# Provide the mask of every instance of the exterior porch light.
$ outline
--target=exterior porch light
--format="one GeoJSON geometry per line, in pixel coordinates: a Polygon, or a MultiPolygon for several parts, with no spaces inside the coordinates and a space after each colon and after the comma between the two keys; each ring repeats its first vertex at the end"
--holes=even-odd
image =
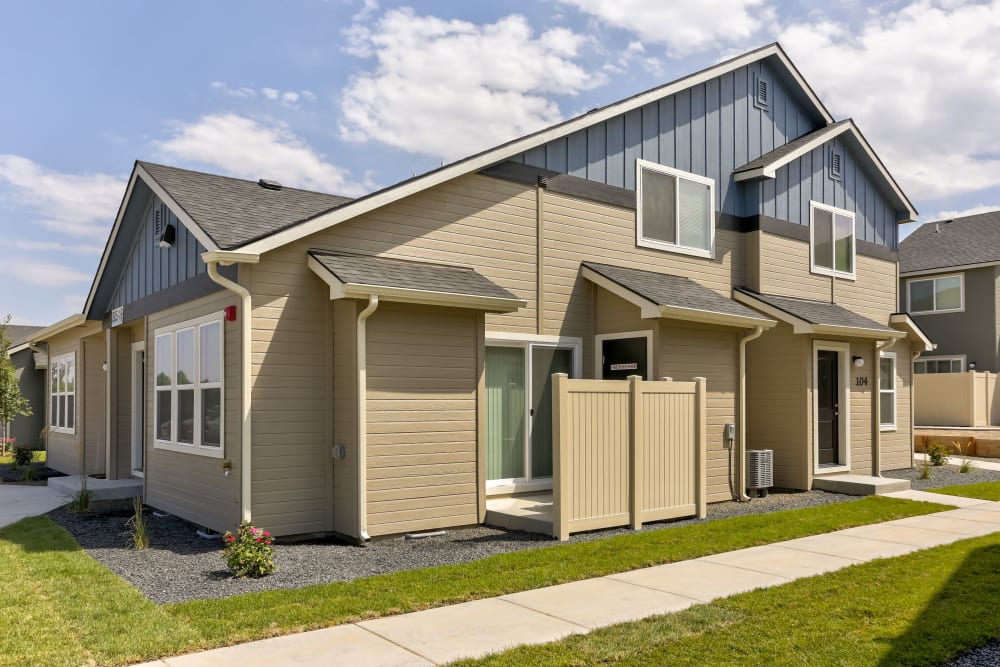
{"type": "Polygon", "coordinates": [[[976,362],[974,361],[969,361],[967,365],[968,369],[968,370],[973,371],[976,369],[976,362]]]}
{"type": "Polygon", "coordinates": [[[861,368],[864,366],[864,358],[860,356],[853,356],[852,359],[854,367],[861,368]]]}

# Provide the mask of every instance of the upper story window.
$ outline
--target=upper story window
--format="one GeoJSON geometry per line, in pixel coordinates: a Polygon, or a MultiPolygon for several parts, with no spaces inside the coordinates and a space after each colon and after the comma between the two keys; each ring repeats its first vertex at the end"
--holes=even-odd
{"type": "Polygon", "coordinates": [[[851,279],[855,279],[855,257],[856,251],[855,228],[855,215],[851,212],[811,201],[810,240],[811,271],[815,273],[851,279]]]}
{"type": "Polygon", "coordinates": [[[908,312],[915,314],[923,314],[953,312],[960,312],[964,310],[964,285],[963,274],[951,274],[949,275],[926,278],[912,279],[907,282],[908,292],[908,312]]]}
{"type": "Polygon", "coordinates": [[[50,426],[52,431],[63,433],[74,433],[75,423],[75,352],[54,357],[50,361],[50,426]]]}
{"type": "Polygon", "coordinates": [[[223,324],[218,315],[212,315],[155,330],[154,374],[155,395],[154,408],[154,447],[218,457],[223,457],[223,324]]]}
{"type": "Polygon", "coordinates": [[[712,179],[637,159],[637,245],[704,257],[712,257],[714,240],[714,183],[712,179]]]}

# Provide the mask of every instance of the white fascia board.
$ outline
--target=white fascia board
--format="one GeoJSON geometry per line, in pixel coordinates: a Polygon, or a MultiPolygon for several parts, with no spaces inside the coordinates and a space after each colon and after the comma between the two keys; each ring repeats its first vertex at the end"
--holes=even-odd
{"type": "Polygon", "coordinates": [[[935,275],[945,273],[953,273],[959,271],[996,266],[1000,265],[1000,260],[993,262],[988,262],[972,264],[960,265],[913,271],[902,271],[898,274],[901,278],[925,276],[935,275]]]}
{"type": "Polygon", "coordinates": [[[936,349],[937,345],[926,336],[922,330],[908,314],[902,313],[897,313],[890,316],[890,326],[901,329],[915,340],[921,343],[924,352],[928,352],[936,349]]]}
{"type": "Polygon", "coordinates": [[[596,110],[534,134],[510,142],[345,204],[329,212],[239,248],[243,252],[262,254],[317,232],[463,175],[472,173],[518,154],[673,94],[771,56],[777,57],[800,86],[802,91],[827,123],[834,123],[833,119],[778,44],[771,44],[660,87],[596,110]]]}
{"type": "Polygon", "coordinates": [[[15,346],[10,347],[8,350],[8,354],[11,355],[19,352],[25,349],[30,348],[30,342],[26,342],[15,346]]]}
{"type": "Polygon", "coordinates": [[[738,302],[748,306],[765,314],[777,320],[792,325],[794,334],[810,334],[815,332],[814,325],[785,311],[775,307],[752,296],[740,291],[734,291],[734,299],[738,302]]]}
{"type": "Polygon", "coordinates": [[[84,306],[83,313],[89,312],[108,261],[110,253],[118,234],[127,205],[131,198],[134,187],[137,177],[137,164],[130,177],[111,232],[107,241],[100,261],[99,266],[94,278],[84,306]]]}
{"type": "Polygon", "coordinates": [[[136,170],[142,179],[158,198],[163,201],[204,247],[209,251],[216,251],[221,249],[193,219],[141,165],[137,163],[136,170]]]}
{"type": "Polygon", "coordinates": [[[224,266],[235,264],[258,264],[261,257],[257,254],[226,251],[207,251],[201,254],[201,258],[206,264],[210,262],[216,262],[224,266]]]}
{"type": "Polygon", "coordinates": [[[581,266],[581,275],[587,280],[639,308],[641,319],[655,319],[661,317],[661,309],[660,305],[641,296],[586,266],[581,266]]]}
{"type": "Polygon", "coordinates": [[[878,329],[836,325],[817,324],[812,326],[815,334],[872,339],[884,340],[905,338],[906,334],[900,331],[889,331],[878,329]]]}
{"type": "Polygon", "coordinates": [[[43,341],[77,326],[84,325],[87,321],[85,317],[82,313],[77,313],[55,323],[35,333],[29,337],[27,343],[32,344],[43,341]]]}

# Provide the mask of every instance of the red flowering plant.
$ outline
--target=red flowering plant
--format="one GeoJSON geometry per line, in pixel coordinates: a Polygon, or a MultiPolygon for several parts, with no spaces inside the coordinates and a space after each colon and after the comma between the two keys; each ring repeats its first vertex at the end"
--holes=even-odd
{"type": "Polygon", "coordinates": [[[222,537],[224,544],[223,557],[226,561],[228,569],[235,577],[262,577],[275,571],[276,567],[274,561],[273,538],[269,532],[255,527],[249,522],[243,521],[236,535],[228,530],[222,537]]]}

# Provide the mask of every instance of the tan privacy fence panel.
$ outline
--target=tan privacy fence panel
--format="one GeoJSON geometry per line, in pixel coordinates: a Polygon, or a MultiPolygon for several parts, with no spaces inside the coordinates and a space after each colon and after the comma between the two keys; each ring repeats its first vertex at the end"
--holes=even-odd
{"type": "Polygon", "coordinates": [[[572,532],[627,525],[637,530],[645,522],[692,515],[704,516],[706,492],[705,439],[706,392],[703,377],[691,382],[648,382],[634,376],[628,380],[572,380],[563,374],[553,375],[553,433],[554,479],[553,536],[566,540],[572,532]]]}
{"type": "Polygon", "coordinates": [[[963,373],[914,374],[915,408],[914,419],[917,426],[953,426],[976,427],[1000,425],[1000,394],[998,390],[998,373],[968,371],[963,373]]]}

